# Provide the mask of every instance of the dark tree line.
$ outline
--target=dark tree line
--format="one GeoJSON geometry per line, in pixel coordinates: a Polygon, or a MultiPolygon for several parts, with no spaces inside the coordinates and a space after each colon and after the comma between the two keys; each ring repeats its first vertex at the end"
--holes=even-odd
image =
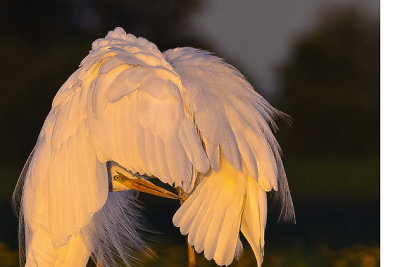
{"type": "MultiPolygon", "coordinates": [[[[94,39],[101,37],[116,26],[122,26],[129,32],[145,37],[157,44],[161,50],[188,45],[207,49],[207,45],[193,37],[186,20],[200,5],[200,0],[150,1],[143,0],[135,1],[124,0],[106,1],[84,0],[53,0],[21,1],[5,0],[0,2],[0,22],[3,27],[0,32],[1,86],[0,109],[1,133],[1,157],[3,162],[11,161],[22,164],[32,148],[56,92],[62,84],[77,67],[81,59],[87,54],[94,39]]],[[[279,138],[287,154],[300,155],[328,155],[332,154],[349,155],[376,155],[379,151],[379,22],[370,19],[356,8],[332,9],[325,13],[312,29],[299,37],[293,45],[291,57],[279,67],[280,95],[274,104],[293,117],[293,128],[285,130],[279,138]]]]}
{"type": "Polygon", "coordinates": [[[327,155],[368,156],[379,154],[380,92],[380,52],[379,22],[370,18],[358,8],[337,8],[326,11],[312,29],[302,36],[294,43],[291,56],[279,69],[280,94],[277,106],[293,117],[293,127],[281,138],[285,143],[285,147],[291,153],[297,155],[306,155],[323,156],[327,155]]]}

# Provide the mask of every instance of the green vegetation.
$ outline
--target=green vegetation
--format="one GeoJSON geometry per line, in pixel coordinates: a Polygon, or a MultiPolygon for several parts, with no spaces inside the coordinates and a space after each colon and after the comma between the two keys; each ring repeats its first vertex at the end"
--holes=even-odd
{"type": "Polygon", "coordinates": [[[308,202],[313,200],[317,200],[321,202],[346,202],[352,205],[356,205],[368,202],[379,202],[379,177],[380,165],[379,158],[352,158],[348,157],[338,158],[319,158],[307,159],[299,157],[300,158],[292,158],[285,160],[287,173],[293,198],[302,201],[308,202]]]}
{"type": "Polygon", "coordinates": [[[287,155],[294,155],[317,157],[333,156],[340,158],[378,156],[379,152],[379,99],[380,87],[379,64],[379,22],[370,18],[357,8],[342,7],[330,9],[324,12],[313,28],[301,35],[293,44],[291,55],[281,66],[278,70],[280,89],[275,105],[293,118],[293,126],[280,141],[287,155]]]}
{"type": "Polygon", "coordinates": [[[0,263],[2,267],[17,267],[18,265],[18,252],[13,250],[10,250],[5,243],[1,242],[0,243],[0,263]]]}
{"type": "MultiPolygon", "coordinates": [[[[283,266],[298,267],[320,266],[341,267],[353,266],[368,267],[374,267],[379,266],[379,262],[380,254],[379,247],[357,245],[337,250],[334,250],[325,245],[321,245],[317,246],[310,251],[305,250],[303,246],[300,244],[288,250],[266,250],[265,253],[263,266],[285,267],[283,266]]],[[[157,258],[147,257],[142,258],[144,266],[155,267],[162,266],[175,267],[186,266],[187,262],[186,249],[185,245],[166,245],[164,244],[156,247],[152,247],[153,251],[159,256],[157,258]]],[[[231,267],[252,267],[257,265],[252,251],[247,247],[238,261],[235,260],[231,267]]],[[[217,266],[214,262],[208,260],[201,254],[197,254],[196,258],[199,267],[206,267],[217,266]]]]}

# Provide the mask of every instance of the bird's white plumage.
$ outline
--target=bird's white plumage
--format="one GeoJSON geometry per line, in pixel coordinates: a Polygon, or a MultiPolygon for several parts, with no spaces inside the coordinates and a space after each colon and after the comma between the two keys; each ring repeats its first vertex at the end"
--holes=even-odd
{"type": "MultiPolygon", "coordinates": [[[[180,227],[183,234],[189,233],[189,239],[199,253],[204,249],[206,257],[215,259],[218,264],[222,265],[231,263],[240,225],[240,229],[250,244],[260,266],[263,258],[264,238],[267,210],[267,204],[266,191],[278,190],[278,183],[287,183],[282,167],[278,165],[280,161],[279,148],[268,123],[273,124],[272,117],[277,115],[277,111],[271,106],[259,95],[236,69],[209,53],[191,48],[177,48],[163,53],[181,77],[186,90],[184,97],[194,115],[195,121],[205,145],[206,151],[211,163],[212,169],[193,194],[174,217],[174,224],[180,227]],[[219,223],[210,225],[205,239],[199,238],[196,231],[208,223],[196,227],[197,217],[202,217],[204,221],[216,222],[216,216],[229,216],[229,225],[221,219],[219,223]],[[207,202],[218,207],[208,218],[202,212],[196,213],[199,208],[195,203],[207,202]],[[224,196],[223,200],[229,202],[219,202],[211,197],[211,193],[216,191],[224,196]],[[218,246],[208,249],[203,244],[208,242],[218,246]],[[228,214],[235,205],[234,211],[241,212],[237,215],[228,214]],[[231,184],[237,185],[237,190],[232,194],[231,184]],[[234,238],[226,233],[225,229],[229,229],[234,238]],[[210,192],[204,196],[199,194],[203,191],[210,192]],[[221,250],[222,244],[231,246],[221,250]],[[233,180],[225,180],[221,177],[228,177],[233,180]],[[210,235],[215,238],[210,242],[210,235]],[[195,240],[190,236],[196,235],[195,240]],[[279,170],[283,175],[279,176],[279,170]]],[[[292,205],[289,198],[283,205],[292,205]]],[[[284,216],[291,216],[293,211],[289,206],[289,214],[284,216]]],[[[284,195],[287,189],[281,186],[284,195]]]]}
{"type": "Polygon", "coordinates": [[[248,182],[248,178],[236,171],[228,161],[223,156],[220,168],[204,178],[195,191],[175,214],[173,221],[175,225],[181,227],[181,233],[188,236],[189,243],[195,247],[196,251],[200,253],[204,250],[204,254],[207,259],[214,259],[218,265],[225,265],[231,263],[234,257],[236,245],[239,237],[240,224],[244,201],[246,196],[246,187],[248,182]]]}
{"type": "Polygon", "coordinates": [[[253,177],[258,180],[266,191],[273,189],[277,190],[277,168],[275,159],[269,142],[275,140],[268,124],[275,111],[251,86],[238,71],[218,58],[206,52],[190,48],[178,48],[164,53],[167,58],[181,76],[186,89],[184,96],[194,114],[196,124],[203,138],[210,146],[208,154],[214,154],[217,146],[219,146],[233,166],[238,170],[243,170],[243,163],[253,177]]]}
{"type": "Polygon", "coordinates": [[[122,206],[135,200],[134,195],[124,192],[108,193],[110,162],[114,162],[130,171],[157,177],[163,182],[183,188],[190,196],[174,216],[174,224],[180,227],[183,234],[188,234],[190,243],[200,252],[204,250],[205,256],[221,265],[229,265],[242,246],[239,237],[240,230],[249,242],[256,256],[258,264],[262,263],[267,209],[266,191],[277,190],[283,207],[282,216],[290,219],[293,215],[293,208],[279,154],[279,148],[268,123],[274,126],[272,119],[277,113],[251,86],[237,70],[209,53],[191,48],[179,48],[161,53],[153,43],[126,33],[119,27],[103,38],[95,41],[89,54],[81,63],[80,68],[66,81],[57,94],[21,180],[23,187],[21,212],[24,217],[27,258],[27,266],[34,266],[34,258],[44,262],[73,262],[82,267],[89,254],[94,253],[106,266],[113,263],[107,259],[115,252],[129,265],[125,244],[131,239],[140,247],[144,247],[134,227],[136,213],[122,206]],[[44,253],[50,245],[51,253],[44,253]]]}
{"type": "Polygon", "coordinates": [[[96,150],[102,152],[99,156],[103,161],[112,160],[129,169],[158,177],[164,182],[181,186],[187,191],[191,191],[192,165],[198,171],[207,171],[209,166],[207,157],[201,146],[200,138],[196,133],[196,129],[191,117],[181,97],[182,85],[180,79],[161,53],[151,55],[146,51],[130,52],[131,45],[124,49],[125,44],[120,47],[113,43],[112,49],[106,45],[97,49],[102,57],[92,63],[100,65],[96,74],[96,78],[91,82],[88,93],[89,98],[88,109],[89,125],[92,132],[92,137],[96,150]],[[106,55],[101,50],[111,50],[111,54],[118,52],[118,57],[106,55]]]}

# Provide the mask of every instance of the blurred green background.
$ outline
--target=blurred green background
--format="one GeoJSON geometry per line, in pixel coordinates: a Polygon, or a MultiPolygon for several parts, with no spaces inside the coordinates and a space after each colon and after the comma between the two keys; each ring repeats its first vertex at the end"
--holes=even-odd
{"type": "MultiPolygon", "coordinates": [[[[0,4],[0,22],[3,26],[0,31],[1,65],[0,78],[1,82],[0,113],[1,122],[0,185],[0,266],[17,266],[17,221],[12,211],[10,199],[20,171],[35,142],[45,117],[50,109],[52,99],[60,86],[77,67],[90,48],[92,40],[103,36],[116,26],[122,26],[127,32],[147,38],[158,46],[161,51],[178,46],[192,46],[216,52],[243,72],[264,96],[276,107],[293,117],[291,128],[283,121],[277,122],[281,129],[277,135],[284,152],[283,157],[295,206],[297,225],[279,225],[270,220],[267,227],[264,266],[379,266],[380,251],[379,114],[380,87],[379,64],[379,10],[372,14],[357,1],[341,1],[340,5],[319,5],[317,9],[313,1],[297,1],[316,10],[312,21],[281,43],[289,50],[273,63],[260,56],[259,60],[265,60],[265,77],[273,77],[263,83],[241,60],[252,47],[251,42],[236,53],[207,37],[207,29],[193,19],[202,14],[202,21],[207,21],[207,12],[215,1],[185,0],[128,1],[124,0],[106,1],[84,0],[22,1],[2,0],[0,4]]],[[[145,216],[155,233],[150,246],[159,258],[142,255],[144,266],[185,266],[187,258],[185,240],[172,225],[171,218],[179,204],[173,201],[142,196],[141,200],[146,207],[145,216]]],[[[255,260],[247,244],[243,257],[233,266],[255,266],[255,260]]],[[[283,9],[276,17],[289,23],[296,17],[283,9]]],[[[202,255],[198,255],[199,266],[214,266],[214,262],[207,262],[202,255]]],[[[278,4],[272,1],[265,1],[264,7],[273,10],[278,4]]],[[[266,35],[255,31],[251,36],[256,39],[266,35]]],[[[227,3],[225,12],[238,12],[227,3]]],[[[237,39],[225,39],[226,44],[236,43],[237,39]]],[[[245,21],[251,17],[242,16],[235,19],[245,21]]],[[[237,38],[247,33],[238,31],[237,38]]],[[[281,30],[278,26],[273,34],[281,30]]],[[[208,24],[215,23],[209,18],[208,24]]]]}

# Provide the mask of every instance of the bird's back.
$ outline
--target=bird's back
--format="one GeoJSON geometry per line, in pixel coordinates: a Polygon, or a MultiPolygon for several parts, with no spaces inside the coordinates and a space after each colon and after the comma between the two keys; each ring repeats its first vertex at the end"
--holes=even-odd
{"type": "Polygon", "coordinates": [[[261,97],[235,68],[206,52],[190,48],[179,48],[162,53],[149,41],[125,33],[121,28],[117,28],[105,37],[94,42],[92,50],[57,93],[34,150],[20,179],[22,184],[21,209],[25,240],[27,266],[84,266],[91,254],[105,266],[113,266],[115,257],[121,257],[127,266],[134,262],[132,250],[146,247],[137,232],[141,228],[135,195],[131,192],[110,192],[109,162],[114,162],[133,173],[156,177],[163,182],[183,189],[190,196],[175,215],[173,221],[183,234],[189,234],[189,242],[199,252],[203,251],[208,259],[214,259],[219,265],[229,265],[242,248],[239,236],[240,230],[253,248],[259,266],[262,262],[267,211],[267,192],[277,191],[281,218],[289,220],[294,219],[293,207],[281,159],[279,146],[273,134],[273,118],[280,113],[261,97]]]}

